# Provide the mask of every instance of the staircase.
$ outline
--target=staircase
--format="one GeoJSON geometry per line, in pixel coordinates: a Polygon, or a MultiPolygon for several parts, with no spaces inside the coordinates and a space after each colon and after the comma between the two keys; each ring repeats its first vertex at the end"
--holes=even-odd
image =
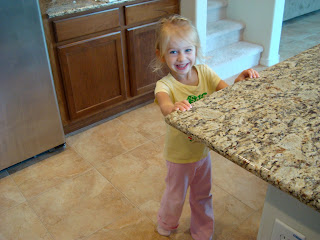
{"type": "Polygon", "coordinates": [[[227,0],[208,0],[207,13],[207,22],[206,59],[206,63],[224,80],[229,84],[233,83],[233,75],[237,75],[244,70],[259,65],[260,57],[263,50],[263,47],[259,45],[243,41],[243,37],[242,37],[245,25],[243,24],[226,18],[226,12],[228,3],[227,0]]]}

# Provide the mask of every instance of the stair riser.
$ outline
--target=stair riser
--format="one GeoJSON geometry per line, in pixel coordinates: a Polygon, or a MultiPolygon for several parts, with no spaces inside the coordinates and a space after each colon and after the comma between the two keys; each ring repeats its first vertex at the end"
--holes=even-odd
{"type": "Polygon", "coordinates": [[[257,45],[244,42],[242,42],[244,29],[238,24],[234,25],[231,21],[227,19],[227,2],[219,0],[214,1],[212,0],[208,0],[210,8],[208,8],[207,17],[207,25],[209,30],[206,41],[206,50],[208,58],[206,62],[222,79],[232,82],[226,82],[233,85],[233,80],[229,79],[246,69],[251,68],[259,64],[260,59],[263,48],[257,45]],[[226,18],[226,21],[218,21],[226,18]]]}
{"type": "MultiPolygon", "coordinates": [[[[260,58],[261,54],[260,53],[252,55],[246,56],[245,56],[217,65],[211,64],[209,65],[218,75],[221,79],[226,79],[240,73],[241,72],[246,69],[251,68],[254,66],[259,65],[260,58]]],[[[227,84],[231,84],[233,83],[229,83],[227,84]]]]}
{"type": "Polygon", "coordinates": [[[207,16],[207,22],[209,23],[213,22],[223,19],[227,18],[226,17],[226,7],[220,7],[222,8],[212,9],[208,9],[207,16]]]}
{"type": "Polygon", "coordinates": [[[242,40],[242,38],[243,30],[240,30],[236,31],[228,32],[228,33],[217,36],[215,35],[211,35],[207,36],[206,44],[206,48],[208,52],[237,42],[242,40]]]}

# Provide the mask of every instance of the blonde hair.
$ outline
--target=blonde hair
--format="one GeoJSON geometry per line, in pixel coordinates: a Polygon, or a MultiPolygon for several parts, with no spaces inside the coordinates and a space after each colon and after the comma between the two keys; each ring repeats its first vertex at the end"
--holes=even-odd
{"type": "Polygon", "coordinates": [[[196,57],[200,60],[202,60],[202,56],[199,36],[197,30],[193,25],[191,21],[179,15],[174,15],[167,18],[162,19],[158,22],[158,26],[156,34],[156,39],[155,48],[158,53],[156,57],[152,63],[153,70],[154,72],[161,71],[164,65],[162,60],[167,50],[167,47],[172,37],[174,37],[185,40],[195,46],[196,50],[196,57]]]}

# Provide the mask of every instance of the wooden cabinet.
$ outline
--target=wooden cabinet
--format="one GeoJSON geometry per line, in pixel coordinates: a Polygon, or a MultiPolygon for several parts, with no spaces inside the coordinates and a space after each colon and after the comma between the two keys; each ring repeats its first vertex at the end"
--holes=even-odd
{"type": "Polygon", "coordinates": [[[59,46],[58,50],[61,66],[62,75],[64,82],[65,92],[70,118],[71,120],[92,114],[109,106],[124,100],[126,98],[125,94],[124,73],[122,50],[120,32],[116,32],[65,45],[59,46]]]}
{"type": "Polygon", "coordinates": [[[163,1],[158,0],[125,6],[125,21],[127,25],[133,24],[140,25],[127,29],[128,59],[131,96],[134,96],[146,93],[154,90],[156,81],[162,77],[162,76],[152,71],[151,63],[155,57],[155,44],[157,21],[160,18],[167,15],[178,13],[179,9],[178,1],[174,0],[165,0],[163,1]],[[147,20],[153,22],[146,24],[138,24],[147,20]]]}
{"type": "Polygon", "coordinates": [[[53,21],[53,24],[55,32],[55,38],[57,42],[58,42],[90,34],[118,27],[120,26],[119,17],[120,13],[118,8],[94,13],[88,14],[55,21],[53,21]]]}
{"type": "Polygon", "coordinates": [[[155,35],[156,23],[153,23],[145,25],[128,29],[128,52],[129,74],[130,83],[132,96],[134,96],[148,92],[154,90],[156,81],[160,78],[157,74],[153,72],[150,63],[153,61],[155,53],[154,47],[155,45],[155,35]]]}
{"type": "Polygon", "coordinates": [[[149,21],[156,20],[166,15],[177,13],[179,12],[179,5],[177,0],[155,0],[153,1],[149,1],[141,3],[125,6],[125,15],[126,25],[135,24],[145,21],[149,21]]]}
{"type": "Polygon", "coordinates": [[[155,56],[155,39],[156,23],[160,18],[179,12],[179,0],[156,0],[150,1],[139,0],[126,3],[126,2],[93,12],[78,13],[70,17],[60,17],[48,21],[51,29],[48,33],[52,42],[48,44],[50,53],[50,44],[53,48],[50,57],[62,120],[65,132],[68,133],[138,105],[154,99],[153,93],[156,81],[162,77],[152,71],[150,64],[155,56]]]}

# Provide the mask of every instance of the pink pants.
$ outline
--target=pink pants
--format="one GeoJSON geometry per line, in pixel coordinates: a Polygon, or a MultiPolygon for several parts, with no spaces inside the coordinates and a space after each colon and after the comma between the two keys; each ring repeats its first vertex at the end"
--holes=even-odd
{"type": "Polygon", "coordinates": [[[158,223],[163,229],[170,230],[176,229],[179,224],[179,219],[181,215],[188,187],[190,186],[190,194],[189,199],[191,210],[191,222],[190,231],[194,240],[208,240],[212,238],[214,227],[214,221],[211,190],[211,164],[210,153],[206,158],[194,163],[182,164],[178,164],[167,161],[167,167],[168,171],[166,179],[166,188],[163,197],[162,197],[160,209],[158,215],[158,223]]]}

